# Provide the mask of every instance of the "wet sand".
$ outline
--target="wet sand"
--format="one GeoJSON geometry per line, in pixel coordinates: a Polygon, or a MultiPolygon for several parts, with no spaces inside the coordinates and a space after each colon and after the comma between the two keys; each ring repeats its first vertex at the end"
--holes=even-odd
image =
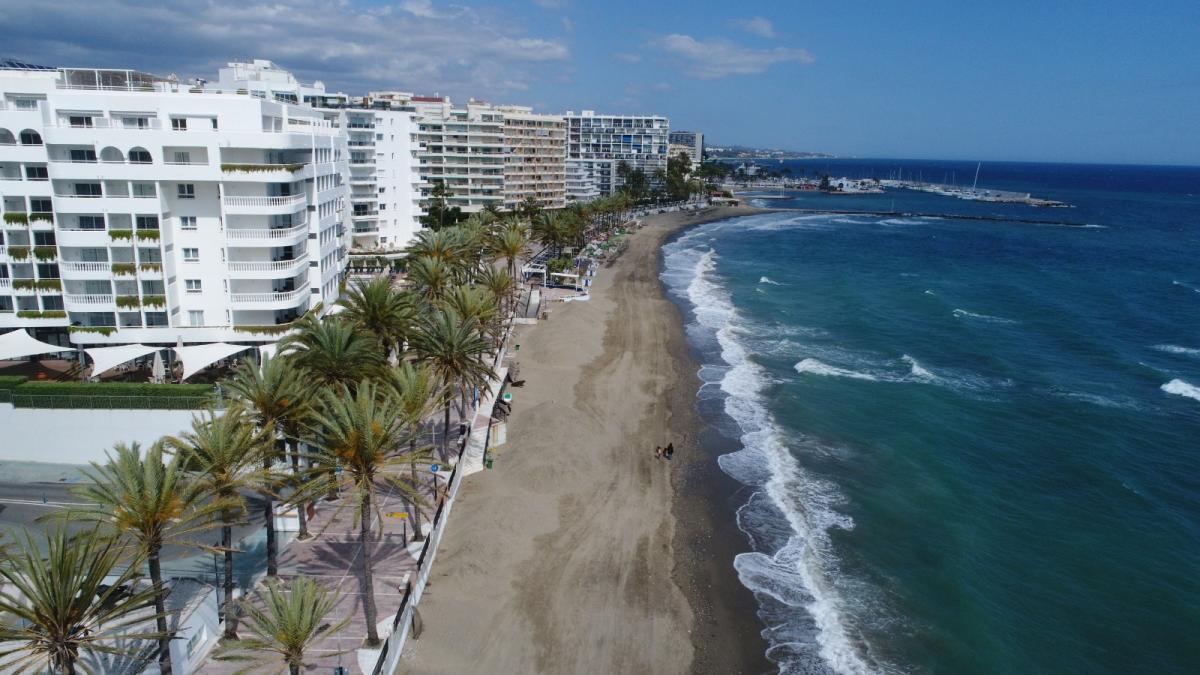
{"type": "Polygon", "coordinates": [[[731,557],[746,546],[733,525],[732,494],[738,487],[715,468],[720,442],[696,419],[697,366],[689,351],[679,309],[664,296],[659,278],[661,242],[674,231],[701,222],[757,212],[745,207],[708,210],[697,216],[670,214],[645,218],[646,226],[630,236],[628,248],[612,266],[600,268],[589,301],[555,304],[547,321],[520,328],[513,351],[527,385],[514,389],[507,443],[496,450],[495,468],[465,479],[419,610],[425,631],[406,645],[402,673],[756,673],[768,670],[752,597],[735,579],[731,557]],[[674,461],[654,459],[653,446],[673,441],[677,450],[674,461]]]}

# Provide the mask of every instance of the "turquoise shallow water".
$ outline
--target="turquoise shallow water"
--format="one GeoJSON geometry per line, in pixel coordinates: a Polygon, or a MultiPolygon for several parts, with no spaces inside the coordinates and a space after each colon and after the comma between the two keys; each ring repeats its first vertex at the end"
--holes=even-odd
{"type": "MultiPolygon", "coordinates": [[[[783,672],[1059,673],[1195,672],[1200,663],[1200,386],[1200,169],[985,164],[998,189],[1023,189],[1076,204],[1076,209],[1048,211],[902,192],[862,200],[860,207],[908,210],[1061,217],[1094,227],[1069,228],[939,219],[906,219],[774,213],[698,226],[665,246],[663,279],[689,317],[689,338],[704,359],[699,409],[743,449],[720,458],[724,470],[753,487],[736,518],[755,550],[737,558],[737,575],[757,596],[773,660],[783,672]]],[[[838,164],[837,173],[881,176],[895,162],[838,164]]],[[[799,208],[847,208],[807,193],[783,204],[799,208]]]]}

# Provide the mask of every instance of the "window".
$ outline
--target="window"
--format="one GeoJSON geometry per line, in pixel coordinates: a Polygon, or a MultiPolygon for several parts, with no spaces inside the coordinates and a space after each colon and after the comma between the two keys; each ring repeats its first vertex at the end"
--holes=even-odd
{"type": "Polygon", "coordinates": [[[137,164],[148,164],[152,163],[152,158],[149,152],[143,149],[131,149],[128,154],[130,163],[137,164]]]}
{"type": "Polygon", "coordinates": [[[94,149],[72,149],[70,152],[70,160],[77,163],[81,162],[90,163],[96,162],[96,154],[94,149]]]}
{"type": "Polygon", "coordinates": [[[52,231],[45,232],[39,231],[34,233],[34,246],[52,246],[56,245],[56,240],[55,233],[52,231]]]}
{"type": "Polygon", "coordinates": [[[199,262],[199,252],[197,248],[183,248],[182,251],[183,257],[185,262],[199,262]]]}
{"type": "Polygon", "coordinates": [[[186,130],[187,128],[187,118],[171,118],[172,129],[177,131],[186,130]]]}
{"type": "MultiPolygon", "coordinates": [[[[204,312],[201,310],[188,310],[189,325],[194,326],[204,326],[204,312]]],[[[189,650],[191,649],[191,645],[189,643],[189,650]]]]}
{"type": "Polygon", "coordinates": [[[47,168],[43,166],[26,166],[26,179],[33,181],[44,181],[48,180],[48,175],[47,168]]]}
{"type": "Polygon", "coordinates": [[[197,230],[197,218],[194,216],[180,216],[180,228],[183,230],[197,230]]]}
{"type": "Polygon", "coordinates": [[[179,199],[195,199],[195,184],[177,184],[177,194],[179,199]]]}
{"type": "Polygon", "coordinates": [[[159,220],[157,215],[138,215],[136,218],[136,228],[139,230],[150,230],[159,229],[159,220]]]}
{"type": "Polygon", "coordinates": [[[174,154],[174,163],[179,164],[190,164],[190,152],[184,151],[175,151],[174,154]]]}
{"type": "Polygon", "coordinates": [[[31,130],[26,130],[21,132],[20,137],[20,143],[23,145],[43,145],[42,140],[39,134],[31,130]]]}
{"type": "Polygon", "coordinates": [[[53,211],[52,202],[49,198],[30,198],[30,211],[36,213],[49,213],[53,211]]]}
{"type": "Polygon", "coordinates": [[[377,189],[379,194],[384,194],[386,189],[387,188],[381,187],[377,189]]]}
{"type": "Polygon", "coordinates": [[[64,309],[62,296],[41,296],[42,306],[44,310],[62,310],[64,309]]]}
{"type": "Polygon", "coordinates": [[[38,103],[38,99],[32,98],[25,98],[13,98],[12,102],[17,110],[37,110],[38,103]]]}
{"type": "Polygon", "coordinates": [[[218,119],[215,117],[211,119],[212,129],[216,131],[219,127],[218,126],[218,119]]]}
{"type": "Polygon", "coordinates": [[[105,220],[103,216],[95,215],[82,215],[78,217],[78,228],[82,230],[105,230],[105,220]]]}
{"type": "MultiPolygon", "coordinates": [[[[199,279],[186,279],[185,284],[186,292],[190,294],[202,293],[202,281],[199,279]]],[[[188,249],[185,249],[186,252],[188,249]]]]}
{"type": "Polygon", "coordinates": [[[132,183],[132,196],[136,198],[152,198],[157,197],[155,184],[151,183],[132,183]]]}
{"type": "Polygon", "coordinates": [[[75,183],[75,195],[82,197],[98,197],[102,196],[101,183],[75,183]]]}
{"type": "Polygon", "coordinates": [[[145,117],[122,117],[122,126],[125,128],[134,128],[143,129],[149,127],[149,120],[145,117]]]}
{"type": "Polygon", "coordinates": [[[69,124],[71,127],[90,128],[93,126],[92,119],[90,116],[69,116],[69,124]]]}

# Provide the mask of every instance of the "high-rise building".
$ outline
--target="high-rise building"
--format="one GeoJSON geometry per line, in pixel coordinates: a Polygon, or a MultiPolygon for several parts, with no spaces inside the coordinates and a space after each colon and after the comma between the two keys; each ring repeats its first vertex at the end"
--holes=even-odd
{"type": "Polygon", "coordinates": [[[566,172],[565,179],[566,199],[568,203],[584,203],[600,197],[600,193],[593,170],[594,163],[586,160],[566,160],[565,167],[566,172]]]}
{"type": "Polygon", "coordinates": [[[499,106],[498,110],[504,115],[504,209],[513,210],[528,198],[535,199],[541,208],[558,209],[566,206],[566,124],[562,115],[534,114],[531,108],[518,106],[499,106]]]}
{"type": "Polygon", "coordinates": [[[349,231],[347,143],[344,131],[311,107],[293,104],[267,90],[204,88],[129,70],[49,69],[10,63],[0,69],[0,237],[0,328],[29,327],[38,337],[60,341],[69,328],[71,343],[90,344],[268,341],[278,339],[274,327],[312,310],[326,311],[337,298],[345,267],[349,231]]]}
{"type": "Polygon", "coordinates": [[[504,205],[505,160],[504,149],[504,114],[489,105],[470,101],[464,106],[455,107],[447,97],[427,97],[413,96],[410,101],[418,116],[418,156],[420,160],[420,174],[425,183],[426,198],[437,183],[443,184],[448,192],[447,205],[459,207],[465,213],[477,212],[490,205],[500,208],[504,205]]]}
{"type": "Polygon", "coordinates": [[[704,141],[702,133],[689,131],[669,131],[669,157],[677,157],[681,152],[687,154],[693,166],[698,166],[703,160],[704,141]]]}
{"type": "Polygon", "coordinates": [[[589,109],[577,114],[571,110],[566,113],[568,128],[567,161],[580,160],[583,167],[592,174],[601,195],[611,195],[621,186],[620,167],[624,164],[631,170],[642,170],[652,184],[658,171],[665,171],[667,162],[669,122],[666,117],[635,115],[599,115],[589,109]]]}

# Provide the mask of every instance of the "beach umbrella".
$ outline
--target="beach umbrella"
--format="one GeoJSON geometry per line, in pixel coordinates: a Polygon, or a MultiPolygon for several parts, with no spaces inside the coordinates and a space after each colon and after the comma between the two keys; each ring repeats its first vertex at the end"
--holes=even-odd
{"type": "Polygon", "coordinates": [[[152,380],[157,383],[162,383],[165,379],[165,368],[162,356],[161,350],[155,352],[151,371],[152,375],[152,380]]]}

